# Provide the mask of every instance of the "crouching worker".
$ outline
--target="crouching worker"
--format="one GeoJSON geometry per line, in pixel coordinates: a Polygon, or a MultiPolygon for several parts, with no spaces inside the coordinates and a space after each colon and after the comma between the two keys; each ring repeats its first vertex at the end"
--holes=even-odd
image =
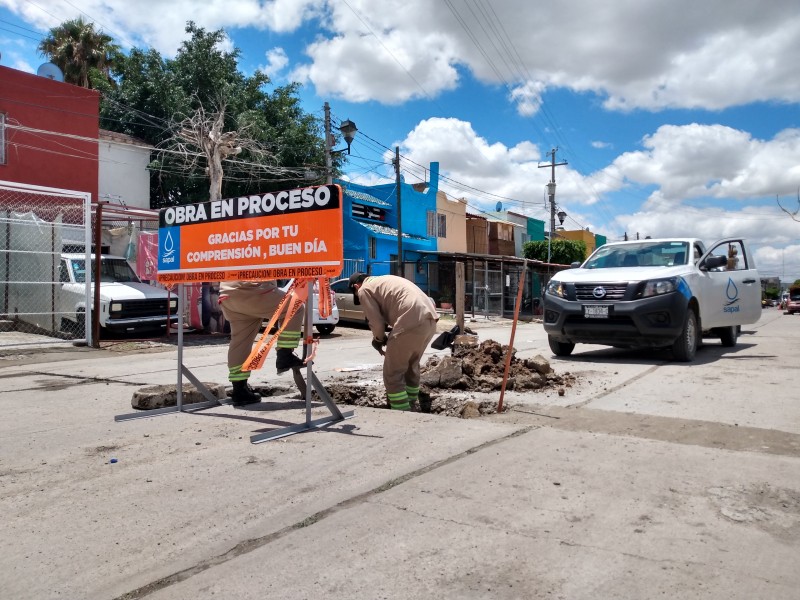
{"type": "Polygon", "coordinates": [[[418,398],[420,377],[420,362],[423,354],[436,332],[437,313],[433,301],[414,283],[401,277],[390,275],[369,277],[362,273],[354,273],[349,280],[350,288],[354,296],[354,303],[362,306],[373,336],[372,345],[384,356],[383,379],[391,409],[409,411],[418,398]],[[392,327],[387,337],[386,326],[392,327]]]}
{"type": "MultiPolygon", "coordinates": [[[[238,406],[260,402],[261,396],[248,385],[250,371],[242,371],[243,364],[251,352],[255,340],[264,319],[271,318],[285,294],[277,285],[275,281],[230,281],[221,283],[220,288],[219,302],[225,318],[230,325],[231,339],[228,350],[229,380],[233,385],[232,404],[238,406]]],[[[295,367],[303,366],[303,361],[292,351],[299,346],[305,310],[299,310],[292,318],[277,340],[276,359],[276,369],[279,374],[295,367]]]]}

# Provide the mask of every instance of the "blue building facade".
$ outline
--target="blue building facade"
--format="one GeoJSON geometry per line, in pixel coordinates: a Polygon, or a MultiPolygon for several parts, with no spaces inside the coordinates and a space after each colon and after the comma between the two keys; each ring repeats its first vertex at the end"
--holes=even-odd
{"type": "MultiPolygon", "coordinates": [[[[345,260],[364,260],[364,270],[372,275],[380,275],[396,272],[398,247],[398,228],[397,189],[395,183],[372,186],[365,186],[341,180],[335,180],[343,189],[343,252],[345,260]]],[[[400,194],[402,226],[402,262],[414,262],[424,252],[437,251],[437,237],[429,234],[429,219],[435,219],[439,164],[435,162],[430,164],[430,181],[424,190],[419,190],[423,186],[407,184],[401,180],[400,194]]]]}

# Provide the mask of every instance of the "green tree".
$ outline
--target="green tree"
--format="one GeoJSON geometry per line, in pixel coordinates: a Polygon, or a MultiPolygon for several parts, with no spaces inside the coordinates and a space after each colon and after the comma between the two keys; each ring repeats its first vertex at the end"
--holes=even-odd
{"type": "Polygon", "coordinates": [[[226,140],[234,140],[241,151],[227,155],[223,160],[224,175],[220,192],[222,197],[232,197],[320,183],[324,180],[324,137],[321,121],[301,110],[297,83],[268,90],[270,79],[259,71],[248,77],[238,70],[239,49],[224,51],[219,48],[225,39],[224,30],[208,31],[189,21],[185,31],[191,35],[182,45],[174,60],[165,60],[155,51],[133,50],[117,64],[115,75],[118,81],[117,89],[109,89],[101,101],[101,127],[139,137],[157,148],[156,157],[151,166],[151,206],[155,208],[207,200],[209,196],[208,153],[204,151],[200,129],[226,135],[226,140]],[[306,180],[302,174],[307,170],[314,170],[320,175],[317,181],[306,180]],[[181,136],[192,125],[204,125],[191,135],[181,136]]]}
{"type": "MultiPolygon", "coordinates": [[[[556,264],[568,265],[577,261],[583,261],[586,255],[586,244],[582,241],[576,241],[561,239],[554,239],[551,244],[550,251],[550,262],[556,264]]],[[[530,241],[523,244],[523,255],[525,258],[547,262],[548,256],[548,241],[530,241]]]]}
{"type": "Polygon", "coordinates": [[[94,28],[94,23],[88,23],[80,17],[76,19],[66,21],[50,30],[48,36],[38,45],[38,51],[63,70],[65,82],[87,88],[93,89],[99,85],[101,81],[113,82],[109,74],[120,54],[119,46],[114,43],[113,38],[94,28]]]}

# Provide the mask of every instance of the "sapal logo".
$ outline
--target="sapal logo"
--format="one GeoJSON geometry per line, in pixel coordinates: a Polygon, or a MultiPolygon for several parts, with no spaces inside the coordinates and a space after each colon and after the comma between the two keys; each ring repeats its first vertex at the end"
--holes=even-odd
{"type": "Polygon", "coordinates": [[[728,301],[722,310],[726,313],[735,313],[740,311],[740,307],[738,304],[739,298],[738,293],[738,289],[733,280],[729,278],[726,290],[726,296],[728,301]]]}
{"type": "Polygon", "coordinates": [[[176,246],[171,229],[167,229],[162,241],[161,243],[160,260],[161,264],[174,264],[177,256],[175,246],[176,246]]]}

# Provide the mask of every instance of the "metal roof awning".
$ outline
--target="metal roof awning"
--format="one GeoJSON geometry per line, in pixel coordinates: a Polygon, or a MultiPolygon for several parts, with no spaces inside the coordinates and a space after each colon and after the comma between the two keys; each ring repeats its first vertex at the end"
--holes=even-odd
{"type": "MultiPolygon", "coordinates": [[[[358,221],[354,221],[359,225],[365,228],[373,235],[386,239],[397,239],[398,229],[383,224],[358,221]]],[[[428,238],[407,233],[403,232],[402,237],[404,243],[409,243],[413,245],[429,244],[428,238]]]]}
{"type": "Polygon", "coordinates": [[[393,207],[394,205],[369,194],[344,188],[344,194],[352,199],[362,203],[367,203],[383,207],[393,207]]]}
{"type": "MultiPolygon", "coordinates": [[[[434,251],[421,251],[422,256],[429,255],[434,256],[438,259],[469,260],[497,261],[520,264],[524,263],[526,259],[517,256],[456,252],[434,251]]],[[[554,263],[549,263],[533,259],[527,259],[528,265],[532,267],[559,267],[564,268],[570,266],[554,263]]]]}

